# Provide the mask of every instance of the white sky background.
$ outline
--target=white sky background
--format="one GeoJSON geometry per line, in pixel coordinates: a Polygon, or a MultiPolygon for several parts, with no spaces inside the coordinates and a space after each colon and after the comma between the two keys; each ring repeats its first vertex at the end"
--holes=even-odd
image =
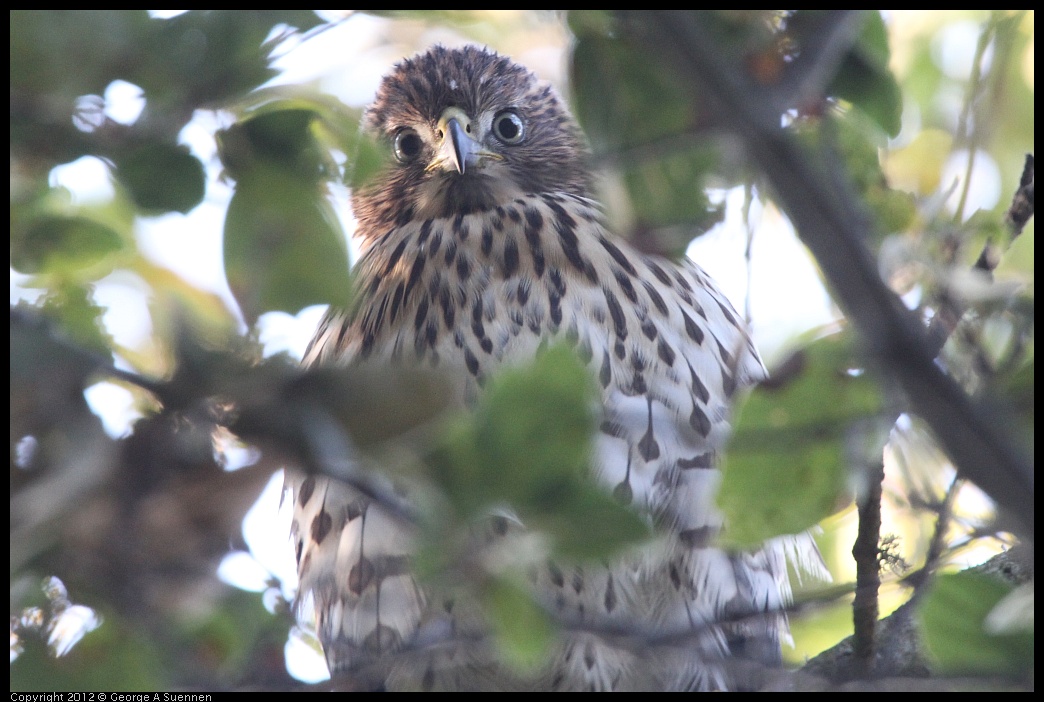
{"type": "MultiPolygon", "coordinates": [[[[770,362],[790,338],[838,317],[810,258],[785,219],[774,209],[754,205],[751,217],[754,239],[749,278],[745,256],[747,230],[741,216],[743,193],[738,190],[720,193],[728,205],[725,222],[693,243],[688,254],[711,274],[742,313],[748,295],[755,340],[770,362]]],[[[385,43],[396,31],[388,20],[358,15],[291,48],[275,63],[281,74],[269,84],[311,83],[351,105],[363,106],[373,97],[381,76],[400,58],[437,41],[454,46],[465,41],[447,28],[409,29],[409,43],[385,43]]],[[[140,219],[137,236],[140,251],[153,262],[167,268],[199,288],[219,294],[233,311],[236,307],[225,280],[222,263],[221,230],[231,188],[218,180],[214,130],[228,124],[225,117],[200,111],[180,137],[210,168],[206,200],[189,214],[140,219]]],[[[248,589],[263,590],[265,579],[274,574],[291,589],[296,585],[287,514],[275,519],[282,479],[277,476],[244,522],[244,532],[257,560],[242,553],[226,561],[221,575],[248,589]]],[[[147,288],[130,273],[115,273],[97,284],[94,300],[108,308],[104,322],[119,344],[139,348],[152,331],[146,304],[147,288]]],[[[294,317],[274,312],[262,318],[261,339],[269,354],[286,350],[299,359],[324,310],[314,306],[294,317]]],[[[96,159],[85,158],[54,170],[51,180],[68,188],[79,203],[108,199],[114,192],[105,166],[96,159]]],[[[136,415],[129,391],[106,382],[88,389],[87,398],[114,437],[125,434],[136,415]]],[[[563,95],[569,95],[564,78],[567,58],[566,33],[560,32],[562,41],[557,48],[545,44],[517,51],[495,46],[557,85],[563,95]]],[[[975,41],[978,26],[955,24],[940,41],[938,59],[947,73],[969,70],[960,64],[969,53],[960,49],[975,41]]],[[[132,123],[143,106],[139,90],[126,83],[114,83],[105,94],[110,118],[132,123]]],[[[321,656],[298,640],[291,640],[286,651],[292,674],[312,682],[327,676],[321,656]]],[[[983,161],[973,180],[973,200],[966,212],[995,205],[1000,192],[993,162],[983,161]]],[[[11,300],[33,299],[40,293],[20,287],[25,279],[12,271],[11,300]]],[[[352,227],[346,192],[336,192],[337,207],[349,233],[352,227]]]]}

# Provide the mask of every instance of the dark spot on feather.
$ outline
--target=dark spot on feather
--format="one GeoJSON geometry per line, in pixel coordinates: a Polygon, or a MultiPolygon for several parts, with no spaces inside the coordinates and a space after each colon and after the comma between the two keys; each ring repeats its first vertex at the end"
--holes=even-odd
{"type": "Polygon", "coordinates": [[[359,595],[365,591],[375,579],[376,570],[370,560],[363,557],[361,557],[357,563],[350,569],[348,581],[349,589],[352,593],[359,595]]]}
{"type": "Polygon", "coordinates": [[[470,348],[465,348],[464,353],[466,365],[468,370],[473,376],[478,375],[479,367],[479,361],[470,348]]]}
{"type": "Polygon", "coordinates": [[[420,279],[426,263],[427,258],[422,251],[417,256],[411,268],[404,295],[408,297],[410,292],[420,279]]]}
{"type": "Polygon", "coordinates": [[[561,571],[555,563],[549,561],[547,565],[549,577],[554,585],[558,587],[564,587],[564,577],[561,571]]]}
{"type": "Polygon", "coordinates": [[[564,297],[566,292],[566,283],[560,270],[556,267],[552,267],[549,272],[549,279],[551,283],[551,289],[555,291],[560,296],[564,297]]]}
{"type": "Polygon", "coordinates": [[[613,272],[616,280],[620,288],[628,299],[633,303],[637,303],[637,294],[630,280],[624,271],[614,268],[613,272]]]}
{"type": "Polygon", "coordinates": [[[517,244],[513,238],[509,237],[505,242],[503,263],[504,267],[504,276],[507,278],[511,277],[517,272],[519,265],[519,253],[517,244]]]}
{"type": "Polygon", "coordinates": [[[554,293],[549,293],[550,317],[553,329],[557,329],[561,323],[562,319],[561,299],[554,293]]]}
{"type": "Polygon", "coordinates": [[[671,347],[666,342],[662,337],[659,341],[657,348],[657,352],[660,359],[668,366],[673,366],[675,358],[675,353],[671,347]]]}
{"type": "Polygon", "coordinates": [[[428,311],[429,303],[427,295],[423,295],[420,299],[414,321],[415,330],[419,331],[425,320],[428,311]]]}
{"type": "Polygon", "coordinates": [[[711,469],[715,468],[715,457],[713,452],[699,455],[687,459],[683,458],[678,459],[677,464],[678,468],[682,470],[699,469],[711,469]]]}
{"type": "Polygon", "coordinates": [[[670,278],[659,265],[652,261],[646,259],[646,265],[658,280],[663,284],[671,288],[672,283],[670,278]]]}
{"type": "Polygon", "coordinates": [[[667,307],[662,297],[652,284],[647,281],[643,281],[646,291],[657,310],[663,315],[667,315],[668,313],[667,307]]]}
{"type": "Polygon", "coordinates": [[[525,306],[529,299],[531,288],[531,284],[529,278],[522,278],[519,282],[517,288],[517,301],[520,306],[525,306]]]}
{"type": "Polygon", "coordinates": [[[321,545],[326,536],[329,534],[332,528],[332,516],[324,509],[315,516],[310,527],[310,535],[312,539],[316,544],[321,545]]]}
{"type": "Polygon", "coordinates": [[[430,218],[423,222],[420,228],[416,244],[421,245],[425,243],[430,235],[433,222],[430,218]]]}
{"type": "Polygon", "coordinates": [[[705,413],[694,403],[692,411],[690,415],[689,423],[692,428],[705,437],[709,434],[711,427],[711,422],[705,413]]]}
{"type": "Polygon", "coordinates": [[[316,483],[314,476],[309,476],[303,482],[298,492],[298,504],[303,507],[307,504],[313,494],[316,483]]]}
{"type": "MultiPolygon", "coordinates": [[[[403,253],[409,240],[404,238],[393,250],[389,257],[386,265],[384,271],[385,276],[390,275],[397,264],[403,253]]],[[[374,283],[379,284],[380,280],[375,278],[374,283]]]]}
{"type": "MultiPolygon", "coordinates": [[[[483,227],[481,239],[481,250],[484,256],[488,257],[492,251],[493,241],[493,230],[487,225],[483,227]]],[[[497,227],[498,231],[501,227],[497,227]]],[[[501,220],[497,220],[498,223],[501,220]]]]}
{"type": "Polygon", "coordinates": [[[605,596],[604,597],[604,602],[605,610],[610,613],[614,610],[617,602],[613,577],[610,575],[607,580],[605,596]]]}
{"type": "Polygon", "coordinates": [[[683,311],[681,313],[683,318],[685,329],[688,336],[699,345],[702,345],[704,337],[704,333],[688,314],[683,311]]]}
{"type": "Polygon", "coordinates": [[[461,255],[457,261],[457,274],[461,282],[467,282],[471,271],[470,264],[465,256],[461,255]]]}
{"type": "Polygon", "coordinates": [[[608,252],[613,259],[629,274],[633,277],[637,275],[636,271],[630,261],[622,251],[612,242],[603,236],[599,236],[599,241],[608,252]]]}
{"type": "MultiPolygon", "coordinates": [[[[393,324],[395,320],[404,296],[404,284],[400,281],[396,288],[395,292],[393,296],[390,314],[390,319],[393,324]]],[[[375,324],[375,328],[379,329],[381,325],[381,317],[383,317],[384,309],[384,302],[383,300],[379,311],[377,323],[375,324]]]]}
{"type": "Polygon", "coordinates": [[[693,394],[704,404],[707,404],[710,397],[709,392],[706,387],[697,375],[689,363],[690,377],[693,394]]]}
{"type": "Polygon", "coordinates": [[[447,287],[443,287],[440,292],[440,303],[443,313],[445,325],[448,330],[453,328],[455,319],[455,307],[452,302],[449,291],[447,287]]]}
{"type": "Polygon", "coordinates": [[[615,295],[610,290],[603,288],[604,293],[611,317],[613,321],[616,334],[619,340],[627,339],[627,330],[626,319],[624,315],[623,310],[615,295]]]}
{"type": "Polygon", "coordinates": [[[599,377],[600,382],[603,388],[607,388],[611,379],[611,369],[609,353],[606,351],[603,356],[599,377]]]}

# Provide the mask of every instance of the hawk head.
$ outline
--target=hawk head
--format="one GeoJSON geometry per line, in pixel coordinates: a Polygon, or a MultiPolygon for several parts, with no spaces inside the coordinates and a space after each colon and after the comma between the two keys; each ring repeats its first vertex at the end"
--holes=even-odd
{"type": "Polygon", "coordinates": [[[401,62],[383,81],[365,119],[365,128],[384,143],[392,155],[391,166],[353,196],[353,205],[363,239],[378,235],[388,227],[417,219],[456,216],[500,206],[524,195],[554,192],[587,196],[590,181],[579,129],[552,87],[507,58],[478,47],[453,49],[437,46],[427,52],[401,62]]]}

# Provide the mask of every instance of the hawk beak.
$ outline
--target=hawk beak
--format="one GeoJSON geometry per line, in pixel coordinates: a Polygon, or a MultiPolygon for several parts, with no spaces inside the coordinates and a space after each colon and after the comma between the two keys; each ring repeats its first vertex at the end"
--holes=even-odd
{"type": "Polygon", "coordinates": [[[443,112],[437,124],[438,129],[442,135],[442,141],[437,156],[433,161],[429,169],[453,167],[459,174],[464,174],[467,169],[479,167],[482,161],[487,158],[501,159],[499,155],[483,148],[480,142],[475,139],[477,127],[460,108],[450,107],[443,112]]]}

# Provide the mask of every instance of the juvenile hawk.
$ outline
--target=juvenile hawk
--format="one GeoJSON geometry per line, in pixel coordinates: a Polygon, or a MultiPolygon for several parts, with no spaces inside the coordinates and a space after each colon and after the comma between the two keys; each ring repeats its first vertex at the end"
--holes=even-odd
{"type": "Polygon", "coordinates": [[[565,619],[587,623],[565,635],[552,665],[529,680],[511,679],[481,642],[481,622],[451,598],[424,591],[411,574],[409,530],[345,484],[290,473],[301,596],[314,600],[318,632],[333,674],[378,671],[368,684],[420,688],[545,687],[555,689],[717,689],[743,683],[728,679],[730,655],[777,662],[787,625],[776,611],[789,597],[784,551],[791,548],[813,561],[816,547],[805,537],[773,543],[754,553],[726,553],[712,545],[722,521],[713,504],[719,477],[716,455],[729,433],[729,408],[733,392],[765,376],[763,367],[739,316],[702,268],[640,253],[607,230],[592,188],[580,131],[553,89],[507,58],[481,48],[436,48],[400,63],[383,81],[365,124],[395,155],[392,167],[352,196],[363,253],[357,268],[357,294],[351,311],[330,311],[315,335],[304,362],[351,364],[394,361],[434,366],[460,376],[461,399],[468,402],[499,367],[532,359],[543,341],[561,339],[572,344],[600,384],[604,412],[593,467],[594,479],[648,515],[664,534],[661,545],[638,557],[601,565],[549,563],[534,574],[535,592],[565,619]],[[688,632],[655,649],[640,643],[643,632],[688,632]]]}

